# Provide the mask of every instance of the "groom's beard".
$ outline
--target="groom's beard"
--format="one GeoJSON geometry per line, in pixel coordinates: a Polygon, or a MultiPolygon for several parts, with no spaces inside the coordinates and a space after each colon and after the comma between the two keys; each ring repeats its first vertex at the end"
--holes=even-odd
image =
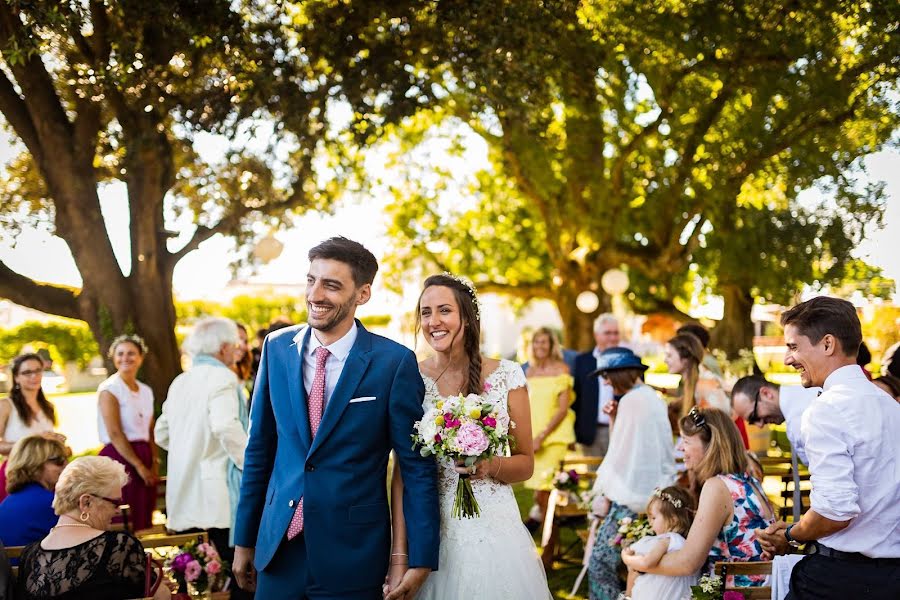
{"type": "Polygon", "coordinates": [[[332,330],[332,329],[344,320],[356,304],[355,294],[348,302],[337,306],[327,303],[317,303],[321,306],[324,306],[331,309],[329,313],[322,317],[316,316],[311,309],[311,303],[307,302],[308,308],[308,324],[314,329],[325,332],[332,330]]]}

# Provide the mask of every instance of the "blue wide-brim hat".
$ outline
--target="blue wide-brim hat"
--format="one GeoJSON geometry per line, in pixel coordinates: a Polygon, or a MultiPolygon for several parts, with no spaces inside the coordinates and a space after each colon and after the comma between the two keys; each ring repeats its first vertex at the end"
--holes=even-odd
{"type": "Polygon", "coordinates": [[[641,359],[630,349],[623,347],[613,347],[602,352],[598,360],[598,368],[589,374],[589,376],[598,376],[602,373],[610,371],[633,368],[644,371],[649,368],[642,363],[641,359]]]}

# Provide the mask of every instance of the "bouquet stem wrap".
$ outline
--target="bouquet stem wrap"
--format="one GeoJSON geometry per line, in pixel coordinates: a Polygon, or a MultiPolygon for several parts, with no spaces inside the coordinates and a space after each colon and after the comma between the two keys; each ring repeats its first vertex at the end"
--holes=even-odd
{"type": "Polygon", "coordinates": [[[468,475],[462,474],[459,477],[452,513],[453,517],[458,519],[465,518],[475,518],[480,516],[480,509],[476,498],[474,494],[470,479],[468,475]]]}

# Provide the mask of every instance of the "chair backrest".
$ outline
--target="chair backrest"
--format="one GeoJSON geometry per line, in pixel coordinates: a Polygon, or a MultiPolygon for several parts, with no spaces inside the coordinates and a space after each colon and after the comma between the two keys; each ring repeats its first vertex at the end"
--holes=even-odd
{"type": "Polygon", "coordinates": [[[723,591],[739,591],[744,594],[746,598],[753,600],[771,599],[772,589],[770,586],[736,587],[727,585],[729,576],[740,575],[771,575],[772,569],[772,561],[734,561],[732,562],[719,562],[715,563],[715,573],[724,579],[726,583],[723,591]]]}
{"type": "Polygon", "coordinates": [[[151,534],[138,537],[145,550],[150,549],[180,546],[192,541],[198,540],[204,543],[208,543],[208,534],[205,530],[200,532],[177,534],[151,534]]]}

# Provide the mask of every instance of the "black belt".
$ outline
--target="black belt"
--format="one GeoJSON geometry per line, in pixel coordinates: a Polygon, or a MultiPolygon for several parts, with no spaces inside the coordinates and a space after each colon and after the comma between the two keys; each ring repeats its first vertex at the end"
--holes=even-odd
{"type": "Polygon", "coordinates": [[[810,547],[809,554],[817,554],[835,559],[849,562],[870,564],[882,566],[900,566],[900,558],[877,558],[869,557],[860,553],[854,553],[839,551],[828,547],[818,542],[811,542],[810,547]]]}

